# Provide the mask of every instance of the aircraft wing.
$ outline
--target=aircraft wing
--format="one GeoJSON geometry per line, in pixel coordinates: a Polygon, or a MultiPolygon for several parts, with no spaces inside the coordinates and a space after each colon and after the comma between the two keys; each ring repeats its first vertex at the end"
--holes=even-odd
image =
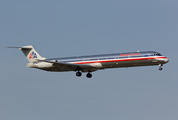
{"type": "Polygon", "coordinates": [[[52,60],[41,60],[37,59],[37,61],[51,63],[53,63],[54,66],[59,67],[57,66],[64,67],[70,69],[76,70],[77,72],[77,70],[84,71],[94,71],[98,69],[95,67],[95,66],[87,64],[76,64],[64,62],[57,62],[54,60],[50,61],[52,60]]]}

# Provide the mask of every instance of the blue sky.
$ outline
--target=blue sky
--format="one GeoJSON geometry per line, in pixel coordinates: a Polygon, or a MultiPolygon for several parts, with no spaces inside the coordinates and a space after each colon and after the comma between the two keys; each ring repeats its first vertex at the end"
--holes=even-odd
{"type": "Polygon", "coordinates": [[[25,1],[19,0],[15,1],[9,0],[10,1],[0,0],[0,40],[1,45],[0,52],[1,56],[0,69],[1,73],[0,78],[0,119],[5,120],[41,120],[58,119],[67,120],[71,119],[76,120],[106,120],[110,119],[115,120],[121,119],[126,120],[151,120],[177,120],[178,116],[178,96],[177,91],[178,77],[177,70],[178,66],[177,62],[178,26],[178,16],[177,12],[178,1],[174,0],[151,0],[147,1],[139,0],[131,1],[119,0],[92,0],[88,1],[82,0],[51,0],[25,1]],[[61,73],[55,73],[32,69],[26,67],[27,61],[21,51],[17,50],[4,48],[6,46],[22,46],[25,45],[33,45],[37,52],[45,58],[84,55],[137,51],[138,50],[143,51],[152,50],[157,51],[169,58],[169,63],[165,64],[162,71],[158,71],[159,66],[129,68],[111,69],[103,70],[94,72],[92,79],[87,79],[84,74],[79,78],[75,76],[75,72],[61,73]]]}

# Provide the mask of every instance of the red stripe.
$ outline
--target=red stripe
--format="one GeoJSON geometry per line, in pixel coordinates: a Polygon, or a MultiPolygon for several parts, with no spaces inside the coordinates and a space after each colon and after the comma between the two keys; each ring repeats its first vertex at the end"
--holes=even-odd
{"type": "Polygon", "coordinates": [[[96,61],[82,62],[78,62],[74,64],[86,64],[97,63],[101,63],[114,62],[127,61],[133,61],[140,60],[144,60],[153,59],[151,60],[156,59],[167,59],[167,57],[149,57],[151,58],[148,57],[146,58],[136,58],[126,59],[122,59],[110,60],[100,61],[96,61]]]}

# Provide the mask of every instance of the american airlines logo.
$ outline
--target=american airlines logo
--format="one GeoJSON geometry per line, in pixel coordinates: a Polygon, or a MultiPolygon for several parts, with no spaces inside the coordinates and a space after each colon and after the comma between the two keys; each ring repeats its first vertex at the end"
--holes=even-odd
{"type": "Polygon", "coordinates": [[[37,58],[37,56],[35,52],[32,52],[31,54],[30,52],[29,59],[31,59],[37,58]]]}
{"type": "Polygon", "coordinates": [[[120,54],[120,56],[136,56],[141,54],[139,53],[133,53],[129,54],[120,54]]]}

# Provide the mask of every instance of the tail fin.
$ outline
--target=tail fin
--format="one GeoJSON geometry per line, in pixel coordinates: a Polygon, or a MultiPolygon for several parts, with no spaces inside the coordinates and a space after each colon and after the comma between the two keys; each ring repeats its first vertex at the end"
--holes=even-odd
{"type": "Polygon", "coordinates": [[[34,46],[28,45],[30,46],[15,47],[7,47],[10,48],[19,48],[24,54],[30,63],[32,63],[36,61],[35,59],[39,59],[42,60],[46,58],[40,56],[35,50],[33,47],[34,46]]]}

